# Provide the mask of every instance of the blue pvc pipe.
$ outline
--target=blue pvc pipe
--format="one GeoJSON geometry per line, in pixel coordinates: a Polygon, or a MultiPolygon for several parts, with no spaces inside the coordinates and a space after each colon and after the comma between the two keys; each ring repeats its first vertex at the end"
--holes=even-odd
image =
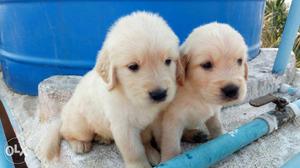
{"type": "Polygon", "coordinates": [[[233,153],[238,150],[256,140],[264,135],[268,133],[269,129],[268,123],[264,120],[259,118],[254,120],[249,123],[244,125],[237,129],[208,142],[197,147],[192,150],[185,153],[157,166],[157,168],[206,168],[225,158],[233,153]]]}
{"type": "Polygon", "coordinates": [[[14,168],[14,166],[12,158],[8,155],[6,154],[5,150],[8,144],[7,141],[4,130],[2,124],[1,120],[0,122],[0,154],[1,152],[0,157],[0,168],[14,168]]]}
{"type": "Polygon", "coordinates": [[[278,52],[274,63],[272,72],[278,74],[283,74],[289,61],[289,57],[290,57],[294,42],[300,25],[300,0],[293,0],[290,9],[288,16],[283,33],[278,52]]]}
{"type": "Polygon", "coordinates": [[[291,88],[288,88],[287,92],[289,95],[293,95],[299,90],[296,88],[290,87],[291,88]]]}
{"type": "Polygon", "coordinates": [[[282,168],[296,168],[300,167],[300,153],[295,156],[281,167],[282,168]]]}

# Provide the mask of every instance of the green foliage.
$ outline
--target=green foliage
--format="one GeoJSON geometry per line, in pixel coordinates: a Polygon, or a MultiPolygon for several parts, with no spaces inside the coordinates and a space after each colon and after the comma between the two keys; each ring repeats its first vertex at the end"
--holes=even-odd
{"type": "MultiPolygon", "coordinates": [[[[288,8],[285,3],[285,0],[267,0],[266,5],[264,19],[264,24],[262,36],[262,47],[278,47],[281,40],[281,37],[285,24],[288,14],[288,8]]],[[[297,59],[297,67],[300,67],[300,29],[299,29],[298,33],[293,50],[296,55],[297,59]]]]}

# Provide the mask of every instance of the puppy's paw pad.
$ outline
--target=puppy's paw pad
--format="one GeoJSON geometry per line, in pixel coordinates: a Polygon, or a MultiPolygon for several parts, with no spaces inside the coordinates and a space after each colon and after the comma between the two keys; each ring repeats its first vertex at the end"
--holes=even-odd
{"type": "Polygon", "coordinates": [[[73,151],[79,154],[83,153],[87,153],[87,152],[91,151],[92,147],[92,143],[91,142],[87,142],[72,140],[74,141],[70,141],[70,145],[71,145],[73,151]]]}

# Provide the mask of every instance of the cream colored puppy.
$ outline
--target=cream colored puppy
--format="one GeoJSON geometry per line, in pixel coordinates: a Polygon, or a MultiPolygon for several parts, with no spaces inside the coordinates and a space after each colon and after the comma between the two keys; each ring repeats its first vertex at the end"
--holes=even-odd
{"type": "MultiPolygon", "coordinates": [[[[159,154],[148,144],[144,147],[143,142],[149,142],[141,139],[141,131],[145,129],[166,106],[173,100],[176,90],[176,61],[179,61],[179,51],[178,38],[167,24],[162,18],[155,14],[144,12],[137,12],[121,18],[112,26],[106,38],[97,60],[95,67],[82,78],[71,98],[63,108],[61,115],[61,119],[53,123],[53,127],[43,145],[42,153],[50,159],[56,156],[60,150],[60,142],[62,138],[67,140],[75,152],[80,153],[91,151],[91,142],[95,137],[103,142],[109,142],[113,139],[120,151],[125,162],[126,168],[151,168],[145,152],[156,160],[153,162],[159,162],[159,154]]],[[[148,131],[142,137],[149,137],[148,131]]]]}
{"type": "Polygon", "coordinates": [[[165,161],[181,152],[180,142],[183,132],[190,129],[195,129],[200,122],[205,123],[209,131],[211,139],[225,133],[220,120],[220,110],[223,105],[234,103],[244,99],[246,92],[247,68],[247,48],[243,38],[239,33],[227,24],[213,23],[198,27],[193,30],[181,47],[181,58],[182,64],[185,68],[185,75],[180,77],[183,85],[178,87],[178,91],[174,100],[169,106],[167,110],[162,115],[162,130],[161,137],[157,138],[161,140],[162,161],[165,161]]]}

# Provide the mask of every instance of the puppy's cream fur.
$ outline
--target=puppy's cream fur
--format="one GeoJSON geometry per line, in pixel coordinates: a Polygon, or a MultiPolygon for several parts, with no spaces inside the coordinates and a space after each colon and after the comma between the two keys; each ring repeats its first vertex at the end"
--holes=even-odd
{"type": "Polygon", "coordinates": [[[220,110],[223,105],[238,102],[245,98],[246,91],[247,69],[247,47],[241,35],[227,24],[211,23],[194,29],[183,44],[181,48],[181,58],[182,64],[185,68],[185,73],[180,77],[182,86],[179,86],[175,99],[161,115],[154,124],[155,129],[156,139],[161,142],[162,161],[165,161],[181,152],[180,143],[181,137],[185,130],[195,129],[200,122],[205,123],[209,131],[211,139],[224,133],[220,118],[220,110]],[[238,97],[230,100],[225,99],[220,90],[229,84],[233,84],[239,87],[238,97]],[[209,62],[210,62],[213,68],[207,69],[203,68],[203,65],[209,62]],[[159,125],[162,127],[160,131],[159,125]]]}
{"type": "Polygon", "coordinates": [[[113,25],[105,40],[96,64],[94,68],[84,76],[78,85],[72,97],[63,108],[60,119],[54,122],[48,137],[43,143],[43,148],[41,152],[50,159],[56,156],[60,150],[60,142],[61,138],[66,139],[70,144],[73,150],[78,153],[87,152],[91,150],[91,142],[95,137],[102,142],[109,142],[113,139],[118,147],[125,162],[126,168],[149,168],[151,167],[147,159],[146,152],[151,162],[159,162],[160,157],[157,151],[151,147],[148,143],[150,136],[146,128],[155,118],[174,98],[176,90],[176,61],[179,61],[179,49],[177,37],[162,18],[155,14],[143,12],[137,12],[121,18],[113,25]],[[167,89],[167,95],[166,100],[159,102],[154,102],[150,98],[148,93],[158,88],[167,89]],[[133,64],[138,64],[139,68],[135,73],[127,67],[133,64]],[[165,63],[167,59],[172,59],[170,66],[165,63]]]}

